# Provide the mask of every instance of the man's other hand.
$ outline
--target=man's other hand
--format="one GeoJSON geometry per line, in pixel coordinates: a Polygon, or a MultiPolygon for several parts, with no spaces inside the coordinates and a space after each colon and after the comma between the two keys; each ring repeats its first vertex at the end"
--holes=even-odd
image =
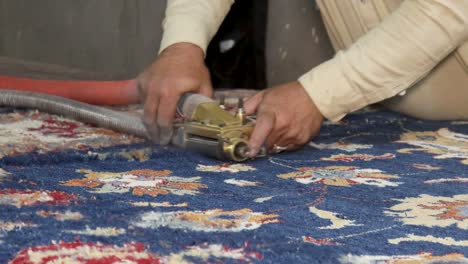
{"type": "Polygon", "coordinates": [[[144,105],[144,113],[143,120],[147,128],[150,135],[155,143],[165,145],[169,143],[173,132],[172,128],[178,100],[185,93],[190,92],[199,93],[211,97],[212,95],[212,89],[209,72],[204,62],[204,54],[202,49],[195,45],[188,43],[176,43],[164,49],[150,67],[145,70],[138,78],[139,82],[140,97],[144,105]]]}
{"type": "Polygon", "coordinates": [[[247,101],[245,105],[245,109],[247,114],[257,113],[256,124],[249,143],[249,156],[255,157],[263,144],[272,152],[277,152],[283,150],[294,150],[307,143],[310,139],[318,134],[324,118],[306,91],[299,82],[292,82],[286,84],[271,88],[258,93],[247,101]]]}

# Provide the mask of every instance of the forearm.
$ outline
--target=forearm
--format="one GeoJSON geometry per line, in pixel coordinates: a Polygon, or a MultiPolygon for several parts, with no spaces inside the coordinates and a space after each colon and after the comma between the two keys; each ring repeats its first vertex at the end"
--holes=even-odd
{"type": "Polygon", "coordinates": [[[235,0],[167,0],[166,16],[163,22],[163,35],[160,48],[160,52],[169,46],[176,43],[185,42],[191,43],[200,47],[205,53],[209,43],[216,33],[234,1],[235,0]]]}
{"type": "Polygon", "coordinates": [[[407,0],[393,13],[378,26],[356,42],[346,51],[338,53],[335,58],[319,66],[302,76],[299,80],[324,116],[332,120],[338,120],[348,113],[395,95],[406,89],[422,78],[444,58],[468,38],[468,2],[457,0],[407,0]]]}

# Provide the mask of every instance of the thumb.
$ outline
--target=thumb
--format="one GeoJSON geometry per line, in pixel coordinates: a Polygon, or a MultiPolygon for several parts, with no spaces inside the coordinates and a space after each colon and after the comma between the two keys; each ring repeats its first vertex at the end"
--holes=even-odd
{"type": "Polygon", "coordinates": [[[213,90],[212,85],[210,80],[208,79],[209,80],[205,80],[200,87],[199,93],[210,98],[214,97],[213,96],[213,90]]]}
{"type": "Polygon", "coordinates": [[[251,115],[255,113],[260,103],[263,99],[265,92],[266,91],[262,91],[260,92],[259,92],[252,97],[247,100],[244,104],[244,109],[247,115],[251,115]]]}
{"type": "Polygon", "coordinates": [[[141,102],[145,102],[144,101],[147,95],[147,87],[146,87],[148,80],[147,82],[148,77],[146,72],[142,72],[144,73],[140,73],[136,78],[137,82],[137,90],[139,98],[141,102]]]}

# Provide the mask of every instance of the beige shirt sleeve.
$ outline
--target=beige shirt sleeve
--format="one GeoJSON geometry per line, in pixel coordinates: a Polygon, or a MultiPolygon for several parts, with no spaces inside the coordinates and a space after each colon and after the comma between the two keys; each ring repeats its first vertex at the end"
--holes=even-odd
{"type": "Polygon", "coordinates": [[[391,97],[410,87],[429,73],[437,64],[465,41],[468,37],[468,0],[405,0],[400,7],[379,25],[361,38],[347,50],[338,52],[334,58],[318,66],[299,78],[299,82],[303,85],[323,115],[330,120],[339,120],[347,114],[368,105],[391,97]]]}
{"type": "Polygon", "coordinates": [[[181,42],[186,42],[194,44],[202,48],[205,53],[209,43],[218,30],[221,24],[228,12],[234,0],[168,0],[167,2],[165,18],[163,22],[163,35],[160,47],[160,52],[170,45],[181,42]]]}

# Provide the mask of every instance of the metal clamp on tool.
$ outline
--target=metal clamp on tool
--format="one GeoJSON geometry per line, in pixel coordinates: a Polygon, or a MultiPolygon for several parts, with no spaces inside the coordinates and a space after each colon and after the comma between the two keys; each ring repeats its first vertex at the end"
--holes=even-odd
{"type": "MultiPolygon", "coordinates": [[[[242,98],[239,98],[237,110],[234,114],[224,110],[223,101],[220,106],[216,101],[202,95],[189,93],[185,95],[179,100],[178,107],[178,113],[183,117],[183,121],[175,125],[175,132],[172,143],[177,146],[184,148],[191,149],[209,156],[222,160],[228,160],[240,162],[248,159],[248,142],[253,131],[255,122],[245,116],[242,98]]],[[[265,155],[266,151],[263,149],[258,156],[265,155]]]]}

